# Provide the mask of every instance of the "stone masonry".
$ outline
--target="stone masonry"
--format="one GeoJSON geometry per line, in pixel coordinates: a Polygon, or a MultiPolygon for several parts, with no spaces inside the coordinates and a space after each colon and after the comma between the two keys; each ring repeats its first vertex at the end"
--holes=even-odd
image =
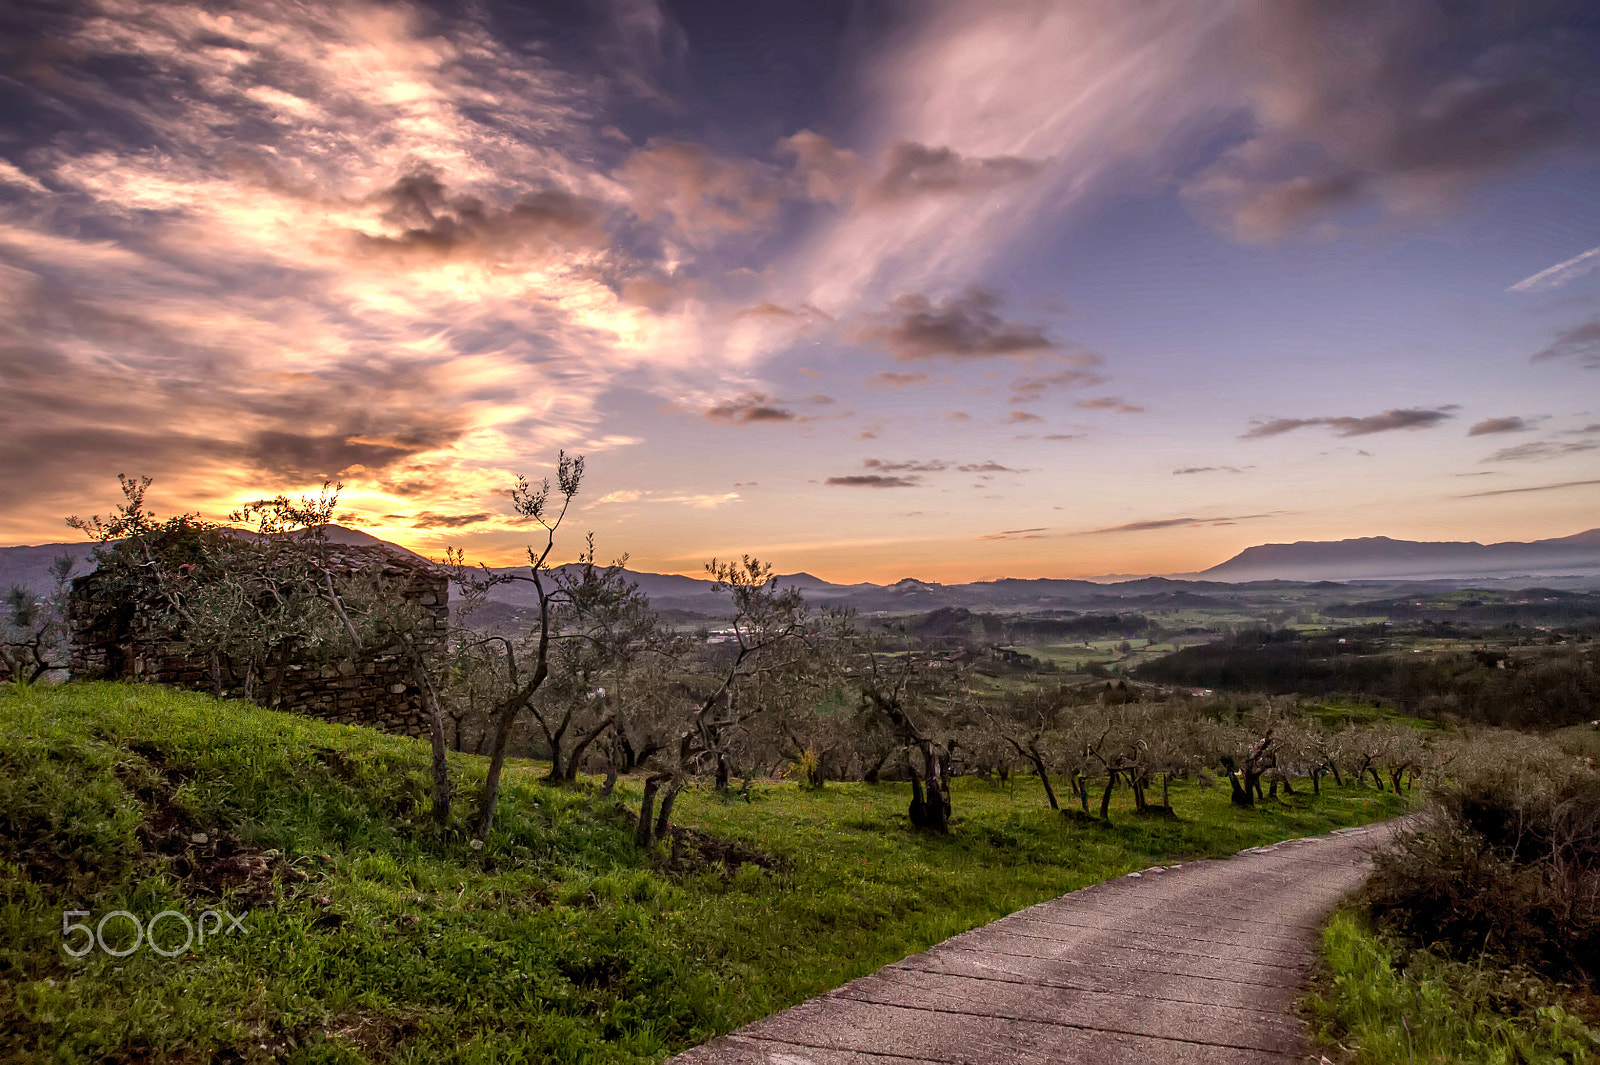
{"type": "MultiPolygon", "coordinates": [[[[423,698],[398,647],[366,648],[352,656],[321,661],[287,661],[281,671],[277,662],[266,664],[255,682],[252,696],[258,703],[335,722],[362,725],[401,735],[426,736],[429,730],[423,698]]],[[[69,606],[72,675],[79,678],[118,679],[164,684],[235,698],[246,697],[242,681],[231,669],[203,655],[191,654],[183,640],[150,638],[128,603],[114,601],[91,574],[73,580],[69,606]]],[[[382,577],[387,588],[420,607],[418,642],[427,651],[443,650],[448,626],[448,580],[438,566],[379,547],[338,546],[330,550],[328,561],[332,571],[382,577]]]]}

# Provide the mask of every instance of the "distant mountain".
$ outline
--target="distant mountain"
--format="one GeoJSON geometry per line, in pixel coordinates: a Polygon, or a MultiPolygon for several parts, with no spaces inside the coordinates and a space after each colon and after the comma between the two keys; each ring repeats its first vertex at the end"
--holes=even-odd
{"type": "Polygon", "coordinates": [[[1271,580],[1328,581],[1546,576],[1600,574],[1600,528],[1570,536],[1529,542],[1504,542],[1484,545],[1476,542],[1423,542],[1399,540],[1379,536],[1335,541],[1304,541],[1291,544],[1268,544],[1248,548],[1229,560],[1192,576],[1228,582],[1271,580]]]}
{"type": "MultiPolygon", "coordinates": [[[[942,611],[1025,613],[1051,612],[1105,614],[1227,609],[1247,602],[1270,602],[1277,610],[1288,597],[1313,594],[1325,599],[1345,591],[1343,585],[1328,582],[1353,580],[1474,582],[1526,576],[1579,576],[1583,584],[1600,586],[1600,528],[1573,536],[1530,543],[1421,543],[1379,538],[1255,546],[1222,564],[1186,578],[1146,577],[1110,583],[1075,579],[1004,579],[948,585],[906,577],[890,585],[833,583],[804,572],[778,576],[780,587],[797,587],[811,605],[848,607],[864,614],[906,615],[942,611]]],[[[685,618],[712,619],[724,616],[728,601],[706,578],[627,571],[656,608],[685,618]]],[[[79,561],[75,575],[90,571],[92,543],[0,548],[0,592],[17,583],[41,593],[48,590],[50,561],[65,551],[79,561]]],[[[510,581],[490,591],[497,610],[510,619],[538,603],[531,583],[510,581]]],[[[383,547],[413,557],[422,557],[358,530],[329,525],[325,535],[336,544],[383,547]]],[[[499,568],[493,572],[527,575],[525,565],[499,568]]]]}

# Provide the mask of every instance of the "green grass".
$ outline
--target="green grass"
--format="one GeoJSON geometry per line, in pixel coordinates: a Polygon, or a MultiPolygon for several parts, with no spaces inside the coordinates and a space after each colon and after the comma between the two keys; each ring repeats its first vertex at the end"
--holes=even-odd
{"type": "Polygon", "coordinates": [[[1529,974],[1449,961],[1427,952],[1405,950],[1373,932],[1351,911],[1338,912],[1323,933],[1323,949],[1328,975],[1307,1003],[1308,1013],[1331,1054],[1352,1065],[1389,1065],[1415,1062],[1460,1065],[1576,1065],[1600,1055],[1600,1032],[1588,1027],[1562,1006],[1560,990],[1529,974]]]}
{"type": "MultiPolygon", "coordinates": [[[[1387,817],[1398,810],[1394,796],[1329,788],[1256,811],[1233,810],[1223,789],[1173,788],[1180,823],[1136,819],[1119,797],[1110,827],[1075,824],[1049,812],[1031,778],[1004,789],[968,777],[956,780],[954,833],[929,838],[908,829],[905,785],[834,785],[812,793],[785,782],[756,783],[748,803],[690,790],[679,800],[677,822],[773,856],[776,868],[714,866],[666,871],[664,855],[634,852],[628,814],[588,785],[563,791],[538,782],[543,766],[526,761],[509,767],[495,833],[481,850],[428,829],[426,744],[159,688],[90,684],[0,689],[0,1012],[0,1057],[43,1061],[652,1062],[1018,908],[1129,871],[1387,817]],[[176,959],[141,949],[123,960],[97,952],[76,960],[63,952],[62,911],[129,911],[144,919],[168,908],[193,917],[208,908],[248,911],[246,935],[216,935],[176,959]]],[[[459,793],[470,795],[482,774],[481,759],[451,756],[459,793]]],[[[623,781],[621,799],[636,802],[638,783],[623,781]]]]}

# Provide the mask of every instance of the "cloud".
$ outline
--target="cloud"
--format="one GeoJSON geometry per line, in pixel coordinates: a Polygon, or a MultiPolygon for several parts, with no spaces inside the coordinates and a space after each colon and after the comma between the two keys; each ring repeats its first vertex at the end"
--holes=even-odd
{"type": "Polygon", "coordinates": [[[51,26],[52,51],[31,28],[7,41],[6,50],[38,50],[41,77],[13,83],[33,140],[15,158],[32,182],[7,176],[0,242],[0,345],[25,367],[0,370],[0,422],[20,428],[6,435],[0,538],[32,537],[43,515],[88,505],[119,470],[150,474],[183,508],[225,513],[239,495],[301,490],[333,473],[346,482],[346,506],[371,516],[490,512],[511,468],[546,463],[557,447],[594,439],[599,397],[627,372],[650,388],[717,351],[738,362],[759,327],[640,287],[698,275],[696,234],[761,217],[765,172],[703,155],[699,171],[647,146],[628,185],[617,177],[629,159],[597,129],[596,110],[618,88],[563,52],[510,46],[471,4],[442,12],[406,3],[303,5],[282,0],[227,6],[119,0],[76,8],[51,26]],[[693,204],[696,180],[716,202],[693,204]]]}
{"type": "Polygon", "coordinates": [[[419,529],[444,528],[463,528],[489,521],[495,518],[493,514],[486,512],[466,514],[443,514],[432,511],[423,511],[414,515],[396,514],[384,515],[385,520],[400,522],[419,529]]]}
{"type": "Polygon", "coordinates": [[[979,463],[961,465],[956,467],[960,472],[975,473],[996,473],[1000,472],[1013,473],[1020,473],[1025,471],[1005,466],[991,460],[979,463]]]}
{"type": "Polygon", "coordinates": [[[853,487],[892,488],[916,487],[920,483],[918,478],[878,475],[847,475],[828,477],[825,483],[829,485],[853,487]]]}
{"type": "Polygon", "coordinates": [[[1253,423],[1252,428],[1241,435],[1241,439],[1263,438],[1279,435],[1305,427],[1324,426],[1331,428],[1337,436],[1350,437],[1403,429],[1408,430],[1432,428],[1453,417],[1454,404],[1432,409],[1391,409],[1376,415],[1361,417],[1342,416],[1299,419],[1282,419],[1253,423]]]}
{"type": "Polygon", "coordinates": [[[1043,534],[1049,530],[1044,527],[1015,530],[1007,530],[995,533],[981,535],[975,538],[980,541],[1011,540],[1030,540],[1041,539],[1043,534]]]}
{"type": "Polygon", "coordinates": [[[1047,391],[1054,388],[1073,389],[1093,387],[1105,383],[1106,377],[1087,368],[1099,364],[1100,358],[1090,351],[1059,357],[1070,364],[1056,369],[1027,374],[1018,377],[1010,383],[1011,401],[1018,404],[1035,402],[1043,398],[1047,391]]]}
{"type": "Polygon", "coordinates": [[[1543,291],[1556,288],[1585,275],[1600,267],[1600,248],[1594,248],[1539,272],[1510,286],[1506,291],[1525,292],[1543,291]]]}
{"type": "Polygon", "coordinates": [[[604,206],[597,200],[557,188],[544,188],[524,195],[507,208],[494,207],[473,196],[451,196],[443,180],[429,167],[421,167],[370,197],[370,202],[382,209],[381,220],[391,232],[371,234],[357,230],[352,234],[357,254],[420,257],[426,259],[494,259],[514,255],[542,256],[605,247],[610,237],[601,222],[604,206]]]}
{"type": "Polygon", "coordinates": [[[849,150],[838,148],[827,138],[810,130],[803,130],[778,142],[778,153],[794,157],[793,175],[804,198],[815,201],[842,204],[853,199],[865,176],[865,167],[859,157],[849,150]]]}
{"type": "Polygon", "coordinates": [[[1022,410],[1012,410],[1002,420],[1002,424],[1017,424],[1035,422],[1043,422],[1044,420],[1041,416],[1022,410]]]}
{"type": "Polygon", "coordinates": [[[783,401],[764,393],[756,392],[747,392],[737,397],[717,404],[704,411],[704,418],[731,424],[787,422],[800,420],[800,416],[780,405],[783,401]]]}
{"type": "Polygon", "coordinates": [[[1459,495],[1453,498],[1474,498],[1531,492],[1538,492],[1560,490],[1576,487],[1600,485],[1600,479],[1569,481],[1521,488],[1494,490],[1459,495]]]}
{"type": "Polygon", "coordinates": [[[1533,428],[1526,420],[1519,416],[1510,416],[1486,419],[1475,424],[1469,429],[1467,436],[1473,436],[1528,431],[1533,428]]]}
{"type": "MultiPolygon", "coordinates": [[[[726,503],[743,501],[739,492],[715,493],[687,493],[679,491],[625,489],[610,492],[593,501],[590,505],[613,505],[645,502],[654,504],[687,505],[700,509],[712,509],[726,503]]],[[[747,482],[733,487],[753,486],[756,482],[747,482]]]]}
{"type": "Polygon", "coordinates": [[[1586,369],[1600,369],[1600,316],[1561,332],[1551,344],[1531,357],[1536,361],[1559,358],[1576,360],[1586,369]]]}
{"type": "Polygon", "coordinates": [[[726,234],[748,230],[771,219],[779,206],[780,190],[774,171],[752,160],[718,158],[701,144],[654,140],[628,158],[614,176],[629,189],[634,213],[645,222],[668,221],[674,232],[693,245],[705,245],[726,234]]]}
{"type": "Polygon", "coordinates": [[[920,372],[910,373],[898,373],[886,371],[880,371],[865,381],[870,385],[897,387],[902,387],[925,383],[929,380],[929,375],[920,372]]]}
{"type": "Polygon", "coordinates": [[[1319,217],[1363,207],[1400,219],[1427,217],[1471,186],[1550,150],[1590,137],[1585,112],[1592,110],[1594,30],[1557,15],[1548,5],[1474,4],[1462,9],[1435,3],[1331,4],[1308,0],[1252,0],[1239,7],[1238,22],[1215,59],[1233,63],[1249,89],[1251,133],[1191,181],[1185,192],[1200,210],[1242,241],[1273,241],[1319,217]]]}
{"type": "Polygon", "coordinates": [[[997,296],[975,285],[960,296],[934,301],[920,294],[901,295],[892,302],[890,312],[862,330],[862,337],[881,344],[902,360],[917,360],[943,356],[959,358],[980,358],[1044,351],[1054,346],[1036,326],[1006,321],[996,311],[1000,304],[997,296]]]}
{"type": "Polygon", "coordinates": [[[1043,440],[1052,441],[1061,441],[1085,439],[1087,434],[1050,434],[1042,437],[1043,440]]]}
{"type": "Polygon", "coordinates": [[[863,460],[863,466],[867,468],[887,472],[939,472],[948,468],[948,463],[938,460],[915,461],[911,460],[894,462],[872,458],[863,460]]]}
{"type": "Polygon", "coordinates": [[[1204,518],[1188,517],[1140,521],[1122,525],[1091,530],[1074,534],[1078,536],[1096,535],[1151,531],[1173,528],[1231,524],[1277,516],[1277,511],[1258,514],[1204,518]]]}
{"type": "Polygon", "coordinates": [[[1590,441],[1535,441],[1502,449],[1481,461],[1488,463],[1515,461],[1541,461],[1560,458],[1571,455],[1600,450],[1600,442],[1590,441]]]}
{"type": "Polygon", "coordinates": [[[1145,408],[1125,402],[1117,397],[1100,397],[1091,399],[1075,401],[1075,406],[1083,409],[1098,410],[1107,410],[1119,413],[1144,413],[1145,408]]]}
{"type": "Polygon", "coordinates": [[[1210,472],[1227,472],[1240,475],[1246,467],[1224,466],[1192,466],[1179,468],[1173,471],[1173,475],[1189,475],[1210,472]]]}
{"type": "Polygon", "coordinates": [[[935,147],[904,141],[890,149],[883,173],[869,189],[871,198],[878,201],[899,201],[931,196],[947,196],[986,192],[1005,184],[1031,177],[1040,170],[1040,162],[1015,157],[967,158],[947,147],[935,147]]]}

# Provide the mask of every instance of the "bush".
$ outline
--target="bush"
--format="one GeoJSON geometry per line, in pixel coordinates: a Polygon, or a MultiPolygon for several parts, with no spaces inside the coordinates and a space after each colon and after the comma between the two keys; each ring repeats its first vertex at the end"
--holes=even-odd
{"type": "Polygon", "coordinates": [[[1600,778],[1577,762],[1548,749],[1545,754],[1497,742],[1437,790],[1435,808],[1387,854],[1381,855],[1367,893],[1372,914],[1380,924],[1418,943],[1435,943],[1460,958],[1485,953],[1565,981],[1594,982],[1600,975],[1600,778]]]}

